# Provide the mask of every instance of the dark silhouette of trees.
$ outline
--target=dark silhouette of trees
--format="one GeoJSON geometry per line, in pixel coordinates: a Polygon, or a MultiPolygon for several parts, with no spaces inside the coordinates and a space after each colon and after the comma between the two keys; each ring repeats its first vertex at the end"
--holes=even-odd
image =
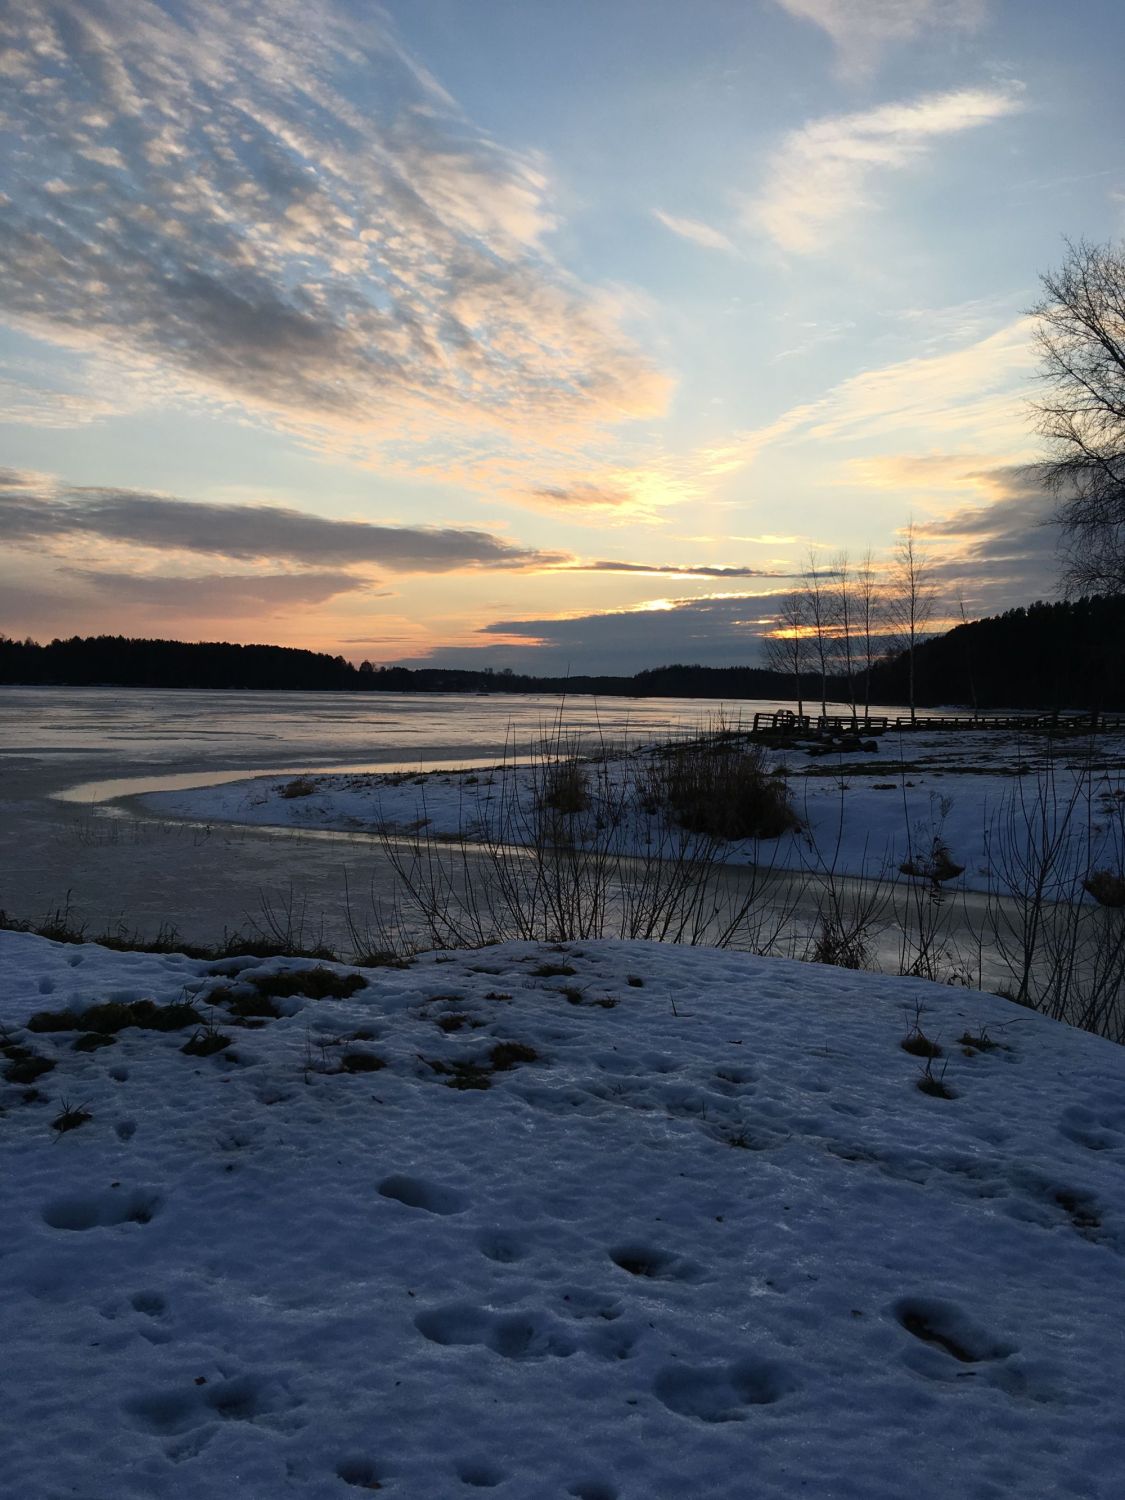
{"type": "MultiPolygon", "coordinates": [[[[983,712],[1013,708],[1115,712],[1125,711],[1125,595],[1036,604],[958,626],[946,634],[915,644],[914,661],[916,703],[928,706],[973,704],[983,712]]],[[[905,651],[876,665],[872,675],[872,697],[879,703],[903,703],[909,691],[909,657],[905,651]]]]}
{"type": "Polygon", "coordinates": [[[1038,468],[1043,479],[1060,500],[1057,512],[1064,543],[1064,582],[1069,593],[1125,593],[1125,246],[1093,245],[1083,241],[1068,244],[1063,266],[1042,276],[1043,297],[1032,310],[1039,320],[1037,339],[1048,394],[1038,403],[1039,431],[1047,441],[1049,456],[1038,468]]]}

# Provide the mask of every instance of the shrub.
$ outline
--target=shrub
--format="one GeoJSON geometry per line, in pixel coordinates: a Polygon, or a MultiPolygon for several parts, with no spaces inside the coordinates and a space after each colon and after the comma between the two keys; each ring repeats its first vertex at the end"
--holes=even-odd
{"type": "Polygon", "coordinates": [[[667,809],[676,823],[687,831],[720,839],[775,838],[800,826],[789,799],[787,785],[780,775],[768,771],[762,751],[728,736],[711,736],[672,749],[653,764],[642,798],[642,806],[667,809]]]}
{"type": "Polygon", "coordinates": [[[1125,875],[1108,870],[1097,870],[1092,872],[1082,883],[1085,890],[1103,907],[1118,909],[1125,907],[1125,875]]]}
{"type": "Polygon", "coordinates": [[[312,795],[316,789],[315,781],[307,777],[299,777],[280,787],[279,792],[281,797],[288,800],[306,797],[312,795]]]}
{"type": "Polygon", "coordinates": [[[567,758],[548,765],[545,771],[540,797],[540,806],[565,815],[571,815],[586,811],[590,804],[589,789],[585,770],[576,758],[567,758]]]}

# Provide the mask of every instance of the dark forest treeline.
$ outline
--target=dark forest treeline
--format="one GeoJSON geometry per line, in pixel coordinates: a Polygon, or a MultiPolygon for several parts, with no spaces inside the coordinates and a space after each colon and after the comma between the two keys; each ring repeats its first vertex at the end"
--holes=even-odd
{"type": "MultiPolygon", "coordinates": [[[[46,645],[0,637],[0,684],[321,691],[564,693],[630,696],[792,699],[793,675],[759,668],[669,665],[628,676],[594,675],[559,677],[461,669],[354,666],[343,657],[279,646],[184,642],[103,636],[55,640],[46,645]]],[[[1008,707],[1125,710],[1125,596],[1034,605],[960,626],[916,647],[917,702],[922,705],[956,704],[983,710],[1008,707]]],[[[906,653],[878,662],[872,674],[870,702],[894,705],[908,701],[906,653]]],[[[803,690],[810,706],[820,695],[819,676],[803,673],[803,690]]],[[[829,683],[829,696],[841,702],[849,698],[847,682],[837,677],[829,683]]]]}
{"type": "Polygon", "coordinates": [[[768,670],[745,667],[714,668],[678,665],[663,667],[628,676],[598,675],[555,677],[463,669],[354,666],[343,657],[279,646],[183,642],[103,636],[54,640],[46,645],[0,638],[0,684],[321,691],[568,693],[637,696],[681,696],[743,698],[787,696],[792,680],[768,670]]]}
{"type": "MultiPolygon", "coordinates": [[[[916,647],[916,702],[925,706],[956,704],[978,709],[1028,708],[1118,711],[1125,709],[1125,595],[1032,605],[959,626],[916,647]]],[[[908,690],[906,653],[879,662],[872,675],[871,701],[894,704],[906,701],[908,690]]]]}

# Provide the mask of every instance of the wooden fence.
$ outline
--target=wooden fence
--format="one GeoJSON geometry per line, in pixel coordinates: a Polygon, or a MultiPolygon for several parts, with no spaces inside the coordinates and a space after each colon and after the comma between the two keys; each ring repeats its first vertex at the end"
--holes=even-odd
{"type": "Polygon", "coordinates": [[[892,730],[960,731],[999,730],[1026,732],[1095,732],[1120,731],[1125,725],[1123,717],[1094,714],[1035,713],[996,715],[928,715],[915,718],[859,715],[811,715],[782,710],[775,712],[758,712],[754,713],[753,730],[757,733],[784,733],[799,732],[834,735],[877,734],[892,730]]]}

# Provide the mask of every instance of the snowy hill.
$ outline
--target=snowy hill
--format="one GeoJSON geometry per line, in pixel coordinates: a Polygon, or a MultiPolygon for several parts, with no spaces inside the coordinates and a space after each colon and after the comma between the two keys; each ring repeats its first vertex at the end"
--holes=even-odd
{"type": "Polygon", "coordinates": [[[423,955],[404,968],[360,971],[280,960],[219,963],[58,944],[0,932],[3,1178],[4,1492],[25,1500],[95,1500],[387,1496],[440,1500],[485,1490],[510,1499],[697,1500],[701,1497],[1115,1497],[1125,1472],[1120,1390],[1125,1372],[1125,1051],[986,994],[724,952],[612,942],[423,955]]]}

